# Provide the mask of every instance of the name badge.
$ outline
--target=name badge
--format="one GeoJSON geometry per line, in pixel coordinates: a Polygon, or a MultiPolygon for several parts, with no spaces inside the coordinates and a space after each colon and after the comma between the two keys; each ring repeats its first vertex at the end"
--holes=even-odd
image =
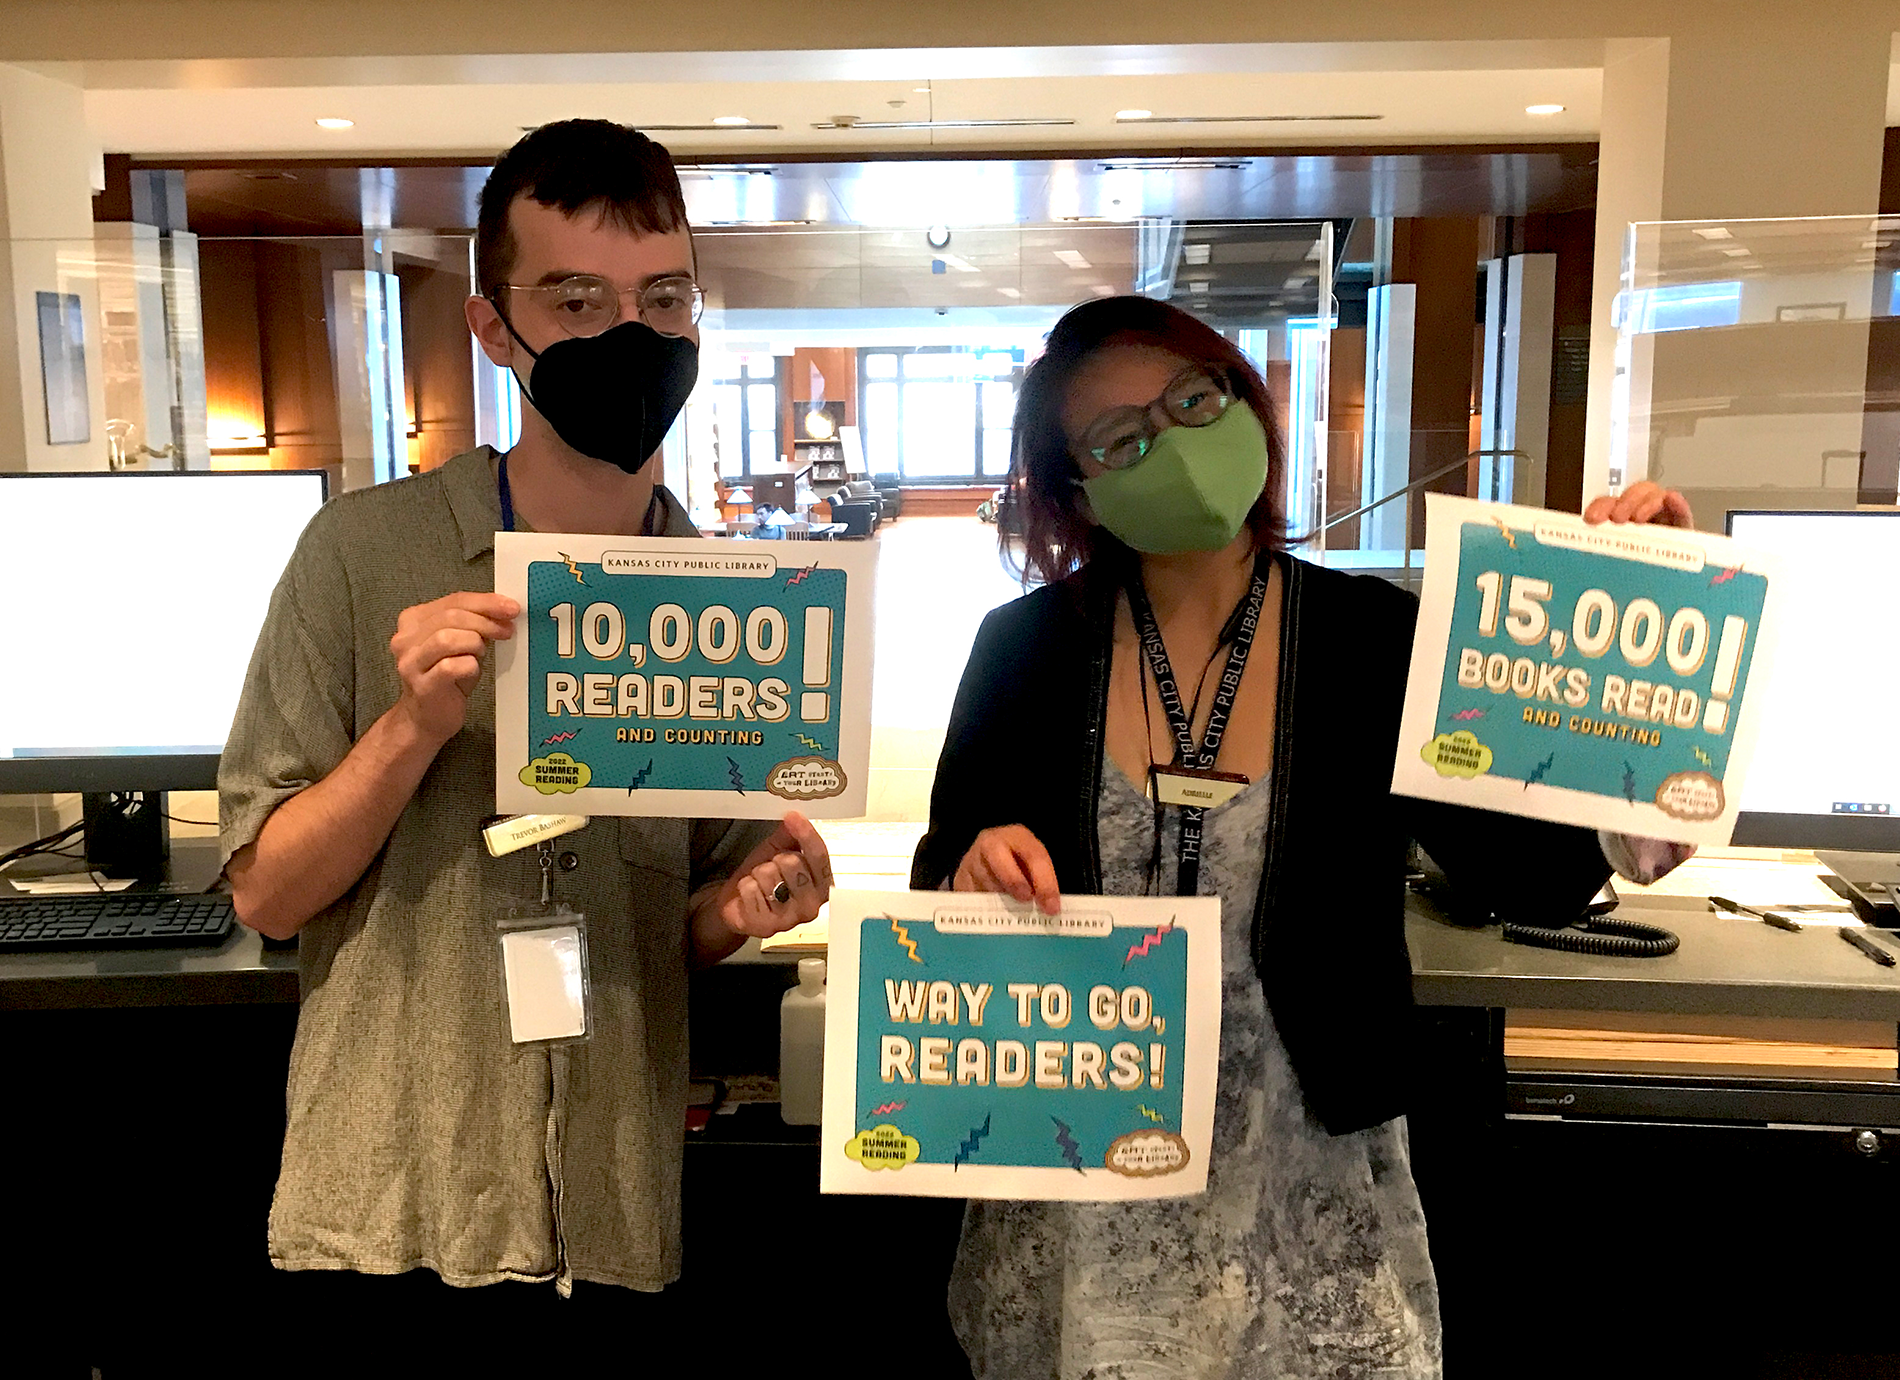
{"type": "Polygon", "coordinates": [[[1251,782],[1247,776],[1236,773],[1197,770],[1173,766],[1156,765],[1152,768],[1154,797],[1163,804],[1183,807],[1214,808],[1224,804],[1249,786],[1251,782]]]}
{"type": "Polygon", "coordinates": [[[531,845],[573,832],[587,825],[590,817],[577,815],[527,814],[506,818],[485,827],[481,833],[490,856],[500,857],[531,845]]]}

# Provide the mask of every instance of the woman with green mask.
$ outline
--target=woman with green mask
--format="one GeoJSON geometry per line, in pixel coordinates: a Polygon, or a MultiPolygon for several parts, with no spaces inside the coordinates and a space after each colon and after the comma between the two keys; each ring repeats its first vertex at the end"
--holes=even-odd
{"type": "MultiPolygon", "coordinates": [[[[1439,1376],[1437,1293],[1402,1119],[1411,985],[1402,914],[1406,839],[1419,840],[1474,911],[1527,917],[1578,914],[1613,869],[1664,871],[1668,861],[1582,830],[1392,796],[1388,791],[1416,611],[1412,597],[1389,584],[1290,559],[1281,499],[1285,460],[1265,385],[1235,346],[1191,316],[1150,298],[1118,297],[1083,304],[1059,321],[1020,392],[1003,541],[1037,589],[986,619],[958,691],[912,886],[1005,892],[1054,911],[1058,893],[1220,895],[1223,920],[1221,1051],[1208,1190],[1200,1197],[1115,1204],[974,1202],[968,1209],[950,1293],[950,1317],[979,1377],[1190,1376],[1198,1377],[1439,1376]]],[[[1642,484],[1590,516],[1688,523],[1681,497],[1642,484]]]]}

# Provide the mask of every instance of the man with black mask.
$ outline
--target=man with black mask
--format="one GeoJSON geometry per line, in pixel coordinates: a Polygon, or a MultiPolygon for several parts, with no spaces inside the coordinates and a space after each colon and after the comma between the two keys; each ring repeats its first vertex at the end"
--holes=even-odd
{"type": "MultiPolygon", "coordinates": [[[[595,1027],[584,1045],[514,1045],[509,1038],[494,919],[511,903],[539,893],[536,849],[491,858],[479,837],[494,796],[494,690],[488,644],[514,635],[519,607],[491,591],[496,530],[693,536],[681,504],[655,481],[656,453],[696,380],[700,295],[679,181],[665,150],[636,132],[605,121],[569,121],[535,130],[501,158],[482,192],[469,326],[489,360],[513,371],[527,400],[519,443],[504,457],[482,447],[417,478],[339,496],[311,522],[272,600],[221,766],[221,841],[239,918],[269,936],[300,935],[301,1009],[288,1089],[286,1142],[268,1230],[271,1256],[314,1317],[349,1321],[348,1335],[409,1339],[418,1350],[407,1373],[450,1373],[444,1350],[476,1348],[476,1374],[505,1346],[558,1331],[564,1360],[591,1335],[625,1352],[638,1291],[656,1292],[678,1275],[687,970],[815,915],[830,887],[830,861],[811,823],[603,818],[560,840],[556,896],[587,916],[595,1027]]],[[[323,1353],[332,1332],[299,1328],[298,1352],[316,1372],[341,1373],[323,1353]]]]}

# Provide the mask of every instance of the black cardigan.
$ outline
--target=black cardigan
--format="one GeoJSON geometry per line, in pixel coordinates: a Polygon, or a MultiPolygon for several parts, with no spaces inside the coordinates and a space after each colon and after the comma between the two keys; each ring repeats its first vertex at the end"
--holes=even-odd
{"type": "MultiPolygon", "coordinates": [[[[1350,575],[1277,556],[1284,579],[1269,830],[1252,924],[1252,956],[1276,1024],[1310,1107],[1331,1133],[1343,1134],[1391,1119],[1405,1110],[1404,1042],[1411,999],[1411,971],[1403,920],[1405,844],[1414,837],[1447,874],[1462,910],[1545,921],[1576,916],[1611,873],[1592,831],[1392,795],[1390,787],[1417,608],[1412,596],[1375,577],[1350,575]]],[[[951,876],[980,829],[1025,824],[1049,850],[1063,891],[1081,895],[1100,891],[1101,865],[1096,829],[1111,648],[1119,582],[1114,566],[1101,562],[995,610],[984,620],[960,685],[933,787],[930,828],[915,852],[912,887],[937,889],[951,876]]]]}

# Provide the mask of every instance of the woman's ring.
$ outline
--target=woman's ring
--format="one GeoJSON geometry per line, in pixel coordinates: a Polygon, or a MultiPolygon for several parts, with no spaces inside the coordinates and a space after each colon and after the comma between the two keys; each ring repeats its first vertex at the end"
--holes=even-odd
{"type": "Polygon", "coordinates": [[[777,904],[783,904],[791,899],[792,891],[789,885],[782,879],[776,886],[771,894],[772,901],[777,904]]]}

